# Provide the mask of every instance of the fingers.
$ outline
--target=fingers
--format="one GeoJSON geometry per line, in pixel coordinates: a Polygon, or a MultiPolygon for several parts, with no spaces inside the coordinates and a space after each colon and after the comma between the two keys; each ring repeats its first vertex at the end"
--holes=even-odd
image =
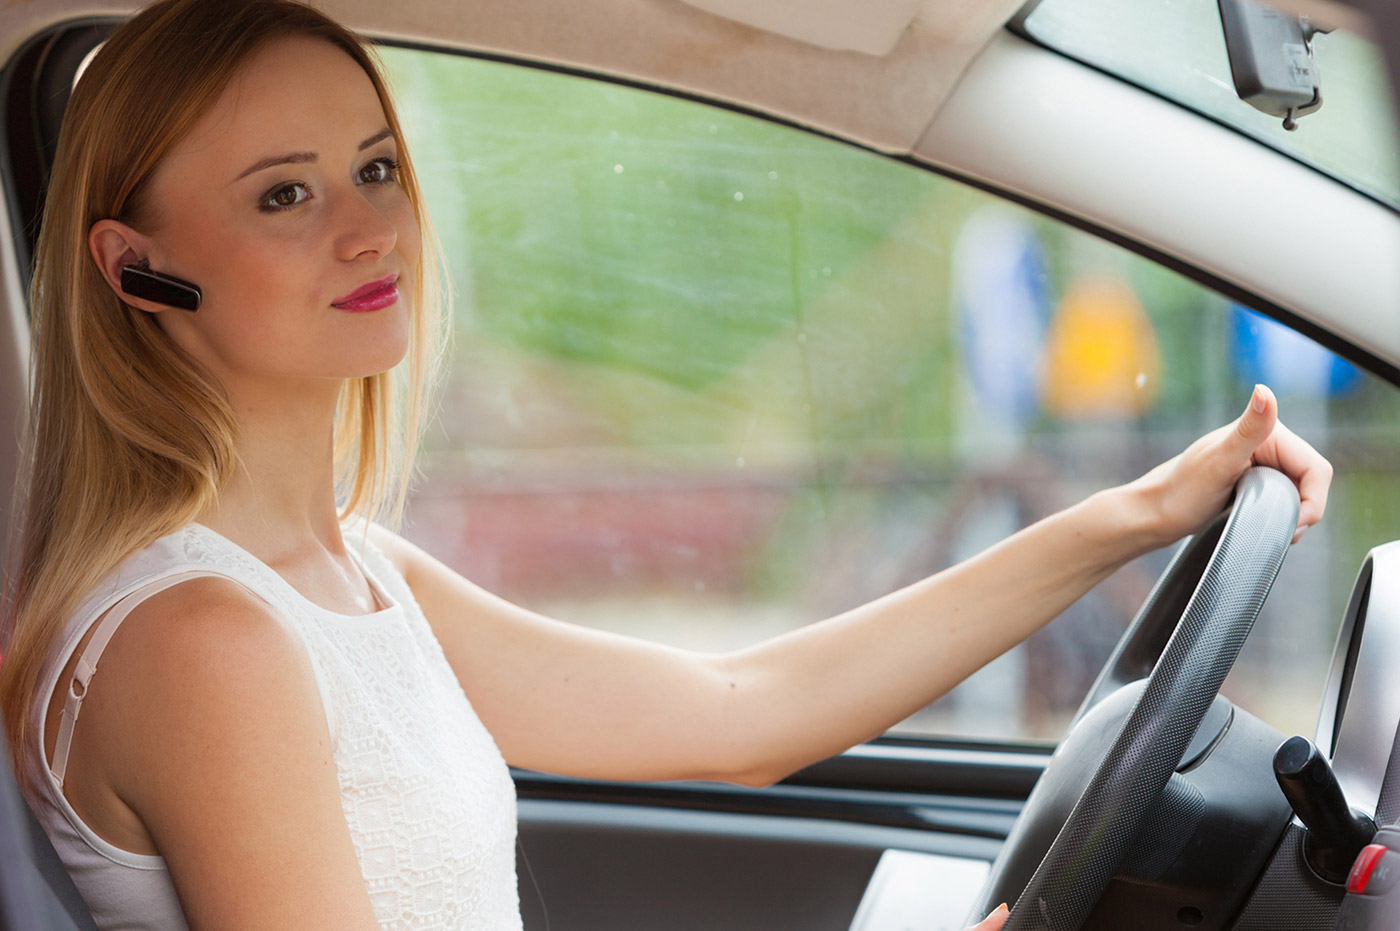
{"type": "Polygon", "coordinates": [[[1267,386],[1257,385],[1250,406],[1236,423],[1231,439],[1243,446],[1253,445],[1250,454],[1253,462],[1275,468],[1287,475],[1298,489],[1300,499],[1298,525],[1293,542],[1297,542],[1308,528],[1319,521],[1324,513],[1333,472],[1331,464],[1309,444],[1277,420],[1277,401],[1267,386]]]}
{"type": "Polygon", "coordinates": [[[1299,531],[1295,539],[1300,538],[1304,530],[1321,520],[1325,510],[1333,470],[1330,464],[1319,456],[1322,466],[1306,473],[1300,483],[1300,494],[1299,531]]]}
{"type": "Polygon", "coordinates": [[[1000,931],[1007,919],[1009,914],[1008,906],[1001,904],[981,922],[965,931],[1000,931]]]}
{"type": "Polygon", "coordinates": [[[1264,449],[1257,458],[1259,462],[1277,468],[1292,478],[1298,489],[1300,498],[1297,540],[1307,528],[1319,521],[1324,513],[1333,472],[1330,462],[1306,442],[1280,423],[1268,448],[1264,449]]]}
{"type": "Polygon", "coordinates": [[[1266,385],[1256,384],[1245,411],[1236,421],[1234,430],[1230,433],[1230,444],[1238,451],[1247,456],[1251,455],[1261,444],[1271,436],[1277,422],[1278,412],[1277,399],[1266,385]]]}
{"type": "Polygon", "coordinates": [[[1144,476],[1142,481],[1160,521],[1153,531],[1166,542],[1197,529],[1226,504],[1241,474],[1252,465],[1270,466],[1286,474],[1299,491],[1299,519],[1294,541],[1323,516],[1332,474],[1332,467],[1322,455],[1278,421],[1278,401],[1265,385],[1256,385],[1246,409],[1234,423],[1222,426],[1196,441],[1183,453],[1144,476]]]}
{"type": "Polygon", "coordinates": [[[1295,543],[1309,527],[1321,520],[1325,511],[1333,472],[1330,462],[1308,444],[1290,432],[1286,432],[1279,437],[1276,448],[1278,467],[1293,479],[1299,491],[1299,505],[1298,530],[1294,538],[1295,543]]]}

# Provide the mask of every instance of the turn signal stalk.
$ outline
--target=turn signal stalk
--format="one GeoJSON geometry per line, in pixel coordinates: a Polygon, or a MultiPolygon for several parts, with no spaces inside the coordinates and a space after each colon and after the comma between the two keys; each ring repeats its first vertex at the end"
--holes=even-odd
{"type": "Polygon", "coordinates": [[[1323,879],[1336,884],[1344,883],[1357,856],[1376,834],[1376,827],[1371,818],[1350,808],[1330,764],[1312,742],[1301,736],[1295,736],[1282,743],[1274,755],[1273,764],[1277,781],[1295,813],[1307,828],[1303,851],[1309,866],[1323,879]]]}

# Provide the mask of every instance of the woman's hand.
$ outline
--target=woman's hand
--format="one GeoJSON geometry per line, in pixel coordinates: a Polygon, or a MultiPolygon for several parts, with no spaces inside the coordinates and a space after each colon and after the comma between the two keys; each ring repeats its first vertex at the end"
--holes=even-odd
{"type": "Polygon", "coordinates": [[[965,930],[966,931],[1000,931],[1008,918],[1009,912],[1006,904],[1000,905],[980,923],[965,930]]]}
{"type": "Polygon", "coordinates": [[[1143,493],[1152,508],[1154,531],[1162,546],[1199,529],[1225,507],[1241,474],[1253,465],[1271,466],[1287,475],[1299,489],[1300,507],[1294,543],[1323,516],[1333,469],[1328,460],[1278,421],[1277,402],[1269,388],[1257,384],[1246,410],[1237,420],[1202,437],[1177,456],[1148,472],[1130,485],[1143,493]]]}

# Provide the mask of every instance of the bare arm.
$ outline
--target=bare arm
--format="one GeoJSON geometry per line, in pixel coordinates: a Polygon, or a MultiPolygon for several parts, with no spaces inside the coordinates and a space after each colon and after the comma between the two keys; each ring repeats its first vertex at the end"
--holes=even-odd
{"type": "Polygon", "coordinates": [[[773,781],[811,762],[871,738],[953,688],[959,682],[1039,629],[1130,558],[1151,548],[1149,535],[1125,533],[1125,528],[1147,526],[1145,506],[1126,489],[1112,489],[1031,526],[961,564],[829,620],[776,637],[726,658],[732,680],[738,683],[729,712],[747,744],[764,750],[754,755],[757,768],[752,781],[773,781]],[[820,723],[813,720],[810,705],[821,709],[820,723]]]}
{"type": "Polygon", "coordinates": [[[731,654],[718,656],[690,653],[550,621],[493,597],[402,541],[386,535],[382,542],[395,554],[469,696],[511,763],[559,773],[614,779],[716,778],[761,785],[872,736],[938,697],[971,673],[1036,630],[1126,561],[1197,529],[1224,506],[1239,475],[1256,461],[1280,467],[1301,487],[1303,528],[1321,518],[1331,471],[1324,459],[1276,422],[1276,404],[1265,390],[1240,420],[1201,439],[1186,452],[1130,485],[1108,490],[1021,532],[971,560],[860,608],[731,654]]]}
{"type": "Polygon", "coordinates": [[[144,601],[124,622],[104,654],[77,730],[74,753],[87,749],[86,771],[104,773],[108,784],[140,820],[168,865],[190,928],[224,931],[279,928],[373,931],[378,928],[344,817],[325,716],[308,657],[299,639],[264,604],[230,582],[206,579],[183,583],[144,601]]]}

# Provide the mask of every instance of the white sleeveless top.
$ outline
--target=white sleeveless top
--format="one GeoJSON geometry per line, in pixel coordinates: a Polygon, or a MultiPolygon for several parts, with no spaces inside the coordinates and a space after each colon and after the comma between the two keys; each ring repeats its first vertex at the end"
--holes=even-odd
{"type": "Polygon", "coordinates": [[[515,869],[516,798],[506,763],[471,706],[404,579],[377,548],[347,526],[344,537],[385,609],[363,616],[338,615],[311,603],[262,561],[210,529],[196,523],[160,539],[122,563],[71,617],[42,671],[35,707],[36,743],[25,756],[37,794],[28,800],[102,931],[188,931],[164,859],[125,851],[102,840],[83,822],[62,794],[60,753],[55,753],[54,771],[45,765],[44,730],[48,699],[79,640],[106,611],[139,589],[146,598],[175,575],[216,575],[235,580],[281,613],[300,635],[314,668],[329,727],[343,808],[375,913],[383,929],[506,931],[521,928],[515,869]]]}

